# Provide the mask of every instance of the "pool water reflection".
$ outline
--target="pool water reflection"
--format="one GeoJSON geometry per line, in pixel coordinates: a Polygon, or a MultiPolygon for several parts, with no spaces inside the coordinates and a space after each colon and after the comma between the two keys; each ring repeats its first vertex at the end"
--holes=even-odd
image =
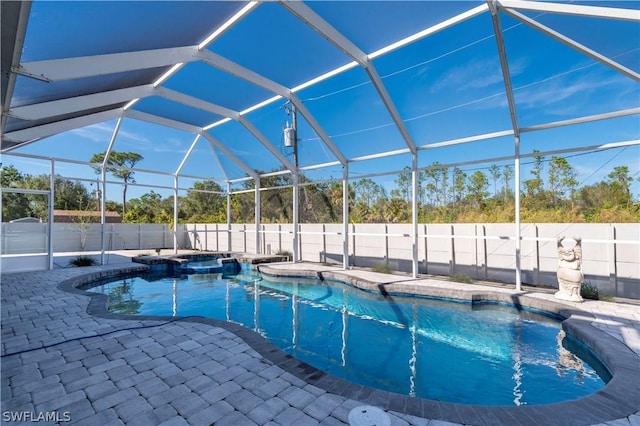
{"type": "Polygon", "coordinates": [[[355,383],[402,394],[441,401],[485,405],[503,405],[544,404],[580,398],[598,390],[609,380],[608,372],[584,347],[564,335],[559,319],[498,304],[475,305],[422,298],[393,296],[368,293],[340,283],[327,283],[314,280],[270,281],[254,275],[240,275],[224,277],[220,274],[199,274],[176,277],[141,276],[99,285],[88,290],[110,295],[109,311],[127,314],[187,316],[196,315],[236,322],[254,330],[285,351],[319,369],[355,383]]]}

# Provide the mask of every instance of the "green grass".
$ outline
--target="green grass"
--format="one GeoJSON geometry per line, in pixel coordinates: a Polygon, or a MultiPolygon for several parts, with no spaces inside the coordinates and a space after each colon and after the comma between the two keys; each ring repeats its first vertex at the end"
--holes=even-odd
{"type": "Polygon", "coordinates": [[[99,263],[93,258],[88,256],[84,256],[80,255],[82,256],[78,256],[70,261],[69,260],[69,265],[72,266],[81,267],[97,265],[99,263]]]}

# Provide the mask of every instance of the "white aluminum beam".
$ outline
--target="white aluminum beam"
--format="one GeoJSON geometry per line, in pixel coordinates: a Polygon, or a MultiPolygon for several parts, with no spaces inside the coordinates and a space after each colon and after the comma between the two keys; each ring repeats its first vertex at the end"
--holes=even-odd
{"type": "MultiPolygon", "coordinates": [[[[275,94],[283,98],[291,100],[313,129],[337,158],[345,165],[346,159],[340,151],[331,140],[330,136],[326,133],[315,119],[309,110],[305,107],[297,96],[288,88],[268,79],[263,76],[245,68],[221,56],[208,51],[201,52],[202,61],[212,66],[258,86],[275,94]]],[[[240,113],[241,116],[246,113],[253,110],[253,108],[240,113]]],[[[271,98],[270,102],[275,99],[271,98]]]]}
{"type": "Polygon", "coordinates": [[[265,89],[282,97],[289,99],[291,93],[289,89],[265,77],[234,62],[224,57],[207,50],[198,52],[199,59],[212,66],[265,89]]]}
{"type": "MultiPolygon", "coordinates": [[[[177,173],[174,177],[174,181],[173,196],[174,194],[173,203],[173,253],[176,254],[178,253],[178,216],[179,210],[178,195],[179,179],[177,173]]],[[[192,146],[194,146],[197,139],[192,146]]],[[[205,236],[206,239],[209,236],[205,236]]]]}
{"type": "Polygon", "coordinates": [[[201,133],[201,128],[197,126],[178,121],[163,117],[139,111],[133,110],[128,110],[124,112],[125,117],[131,118],[156,124],[167,127],[173,128],[187,132],[197,134],[201,133]]]}
{"type": "Polygon", "coordinates": [[[392,156],[406,154],[411,153],[407,147],[403,149],[395,150],[391,151],[387,151],[363,156],[356,157],[352,157],[349,161],[351,163],[365,161],[392,156]]]}
{"type": "Polygon", "coordinates": [[[342,192],[343,194],[343,203],[342,207],[343,209],[342,237],[343,253],[343,269],[346,270],[349,268],[349,227],[348,229],[349,221],[349,173],[348,164],[343,166],[342,192]]]}
{"type": "Polygon", "coordinates": [[[513,89],[510,77],[509,65],[507,57],[506,50],[502,34],[501,26],[498,14],[493,3],[490,2],[493,0],[487,0],[490,9],[500,62],[505,91],[508,103],[513,130],[515,138],[519,138],[520,132],[517,117],[516,106],[513,93],[513,89]]]}
{"type": "Polygon", "coordinates": [[[221,172],[224,178],[225,182],[229,182],[229,178],[227,173],[215,149],[213,144],[209,143],[209,146],[213,156],[215,160],[218,165],[221,172]]]}
{"type": "Polygon", "coordinates": [[[191,154],[200,138],[201,134],[197,134],[194,140],[190,146],[187,152],[176,170],[175,175],[176,176],[180,174],[184,166],[191,155],[191,154]]]}
{"type": "Polygon", "coordinates": [[[201,50],[205,48],[227,31],[234,25],[245,17],[255,8],[259,5],[259,1],[251,1],[244,6],[235,14],[225,22],[212,33],[208,36],[200,43],[199,42],[198,48],[201,50]]]}
{"type": "Polygon", "coordinates": [[[593,115],[581,117],[565,120],[526,127],[520,129],[521,133],[538,131],[541,130],[566,126],[584,123],[602,120],[622,117],[632,115],[640,114],[640,108],[632,108],[628,109],[593,115]]]}
{"type": "Polygon", "coordinates": [[[198,59],[198,46],[193,46],[180,47],[130,52],[89,56],[50,60],[29,62],[20,64],[20,71],[55,81],[59,81],[111,74],[115,73],[168,66],[195,61],[198,59]]]}
{"type": "Polygon", "coordinates": [[[254,181],[254,215],[255,237],[255,254],[261,254],[261,234],[260,232],[261,214],[260,178],[258,176],[254,181]]]}
{"type": "Polygon", "coordinates": [[[273,155],[283,164],[285,168],[292,172],[295,171],[295,166],[264,136],[249,120],[244,117],[240,117],[239,122],[273,155]]]}
{"type": "Polygon", "coordinates": [[[292,222],[293,228],[293,262],[296,263],[300,261],[299,230],[299,177],[296,171],[292,176],[293,183],[292,192],[292,204],[293,213],[292,211],[293,218],[292,222]]]}
{"type": "Polygon", "coordinates": [[[640,74],[597,52],[556,31],[514,10],[508,9],[501,9],[504,13],[532,27],[537,30],[562,43],[617,71],[637,81],[640,81],[640,74]]]}
{"type": "Polygon", "coordinates": [[[480,5],[460,14],[432,26],[421,31],[389,45],[369,54],[368,57],[372,60],[388,53],[399,49],[420,40],[458,24],[464,21],[475,17],[487,11],[488,7],[486,3],[480,5]]]}
{"type": "MultiPolygon", "coordinates": [[[[502,74],[514,135],[514,154],[515,158],[514,165],[515,188],[520,188],[520,133],[516,109],[506,51],[504,43],[501,25],[497,10],[492,0],[487,0],[491,15],[497,46],[500,62],[502,74]]],[[[515,258],[516,262],[515,281],[515,287],[516,291],[521,291],[521,241],[520,236],[521,232],[520,211],[520,189],[514,191],[515,205],[515,233],[516,237],[515,258]]]]}
{"type": "Polygon", "coordinates": [[[145,97],[152,94],[153,85],[145,85],[86,95],[35,104],[11,108],[8,113],[9,116],[24,120],[35,120],[88,110],[103,106],[126,102],[132,99],[145,97]]]}
{"type": "Polygon", "coordinates": [[[75,129],[110,120],[117,118],[123,114],[123,108],[115,109],[94,114],[87,115],[43,125],[31,127],[26,129],[5,133],[3,137],[3,142],[6,141],[21,143],[54,135],[66,131],[75,129]]]}
{"type": "Polygon", "coordinates": [[[368,60],[367,55],[363,52],[354,44],[305,4],[298,1],[279,1],[280,4],[304,23],[332,43],[345,54],[350,57],[364,67],[366,66],[368,60]]]}
{"type": "MultiPolygon", "coordinates": [[[[490,139],[507,136],[511,136],[514,134],[513,130],[505,130],[501,131],[478,135],[460,138],[438,142],[424,145],[418,147],[419,150],[425,150],[466,143],[490,139]]],[[[520,130],[522,133],[523,131],[521,128],[520,130]]]]}
{"type": "Polygon", "coordinates": [[[415,143],[399,113],[390,95],[373,65],[369,61],[369,65],[365,68],[373,84],[386,107],[403,139],[411,152],[416,153],[417,151],[415,143]]]}
{"type": "Polygon", "coordinates": [[[418,192],[419,183],[418,182],[418,157],[417,153],[412,153],[412,170],[411,174],[412,182],[412,252],[412,277],[417,279],[419,270],[418,251],[418,192]]]}
{"type": "Polygon", "coordinates": [[[541,12],[576,15],[581,16],[604,18],[634,21],[640,21],[640,11],[632,9],[602,7],[586,5],[564,4],[545,2],[518,0],[498,0],[497,3],[498,8],[509,8],[541,12]]]}
{"type": "Polygon", "coordinates": [[[302,2],[281,1],[280,4],[306,24],[333,44],[344,53],[362,66],[366,71],[372,83],[379,95],[392,118],[395,124],[412,153],[417,152],[415,144],[395,105],[374,66],[365,53],[356,46],[347,38],[302,2]]]}
{"type": "MultiPolygon", "coordinates": [[[[15,39],[12,52],[11,68],[19,66],[19,64],[23,48],[26,31],[32,3],[31,1],[22,1],[18,3],[13,3],[10,7],[19,7],[18,18],[15,29],[15,39]]],[[[2,104],[2,113],[0,121],[0,135],[3,134],[7,118],[6,114],[10,106],[15,86],[16,78],[16,73],[10,72],[7,77],[6,87],[2,87],[5,93],[1,93],[0,103],[2,104]]],[[[8,54],[3,51],[3,55],[8,54]]]]}
{"type": "Polygon", "coordinates": [[[212,135],[207,132],[201,132],[201,135],[207,139],[209,143],[219,149],[246,173],[253,178],[258,178],[256,171],[249,167],[232,152],[228,148],[212,135]]]}
{"type": "Polygon", "coordinates": [[[168,100],[192,107],[218,115],[236,120],[238,120],[240,114],[236,111],[214,104],[186,94],[162,87],[156,87],[155,92],[157,95],[168,100]]]}

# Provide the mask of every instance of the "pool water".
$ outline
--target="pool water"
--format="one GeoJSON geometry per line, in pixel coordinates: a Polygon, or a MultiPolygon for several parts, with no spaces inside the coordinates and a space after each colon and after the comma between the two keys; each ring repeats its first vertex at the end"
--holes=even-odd
{"type": "Polygon", "coordinates": [[[532,312],[495,304],[476,305],[413,297],[386,296],[365,292],[344,284],[304,280],[274,282],[252,275],[223,276],[219,274],[197,274],[178,277],[159,277],[145,276],[123,279],[93,287],[88,290],[110,295],[109,311],[128,314],[189,316],[196,315],[236,322],[254,330],[288,353],[319,369],[352,382],[397,393],[440,401],[484,405],[527,405],[554,403],[583,397],[603,387],[610,377],[604,367],[582,345],[565,336],[558,319],[532,312]]]}

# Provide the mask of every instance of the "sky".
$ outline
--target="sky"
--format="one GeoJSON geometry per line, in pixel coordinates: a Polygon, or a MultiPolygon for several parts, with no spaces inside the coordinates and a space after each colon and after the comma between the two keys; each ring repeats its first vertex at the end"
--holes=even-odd
{"type": "MultiPolygon", "coordinates": [[[[513,129],[490,14],[486,13],[371,60],[414,144],[426,148],[418,153],[419,168],[435,163],[458,165],[469,173],[514,162],[493,160],[514,155],[514,137],[505,136],[440,148],[430,146],[440,142],[513,129]],[[484,163],[463,165],[484,158],[484,163]]],[[[211,23],[224,21],[239,6],[231,2],[67,2],[34,1],[22,56],[24,62],[84,55],[197,44],[211,32],[211,23]]],[[[636,81],[502,13],[500,17],[514,94],[518,125],[522,128],[625,109],[639,108],[640,88],[636,81]]],[[[276,3],[262,4],[207,47],[211,50],[290,89],[352,61],[349,57],[276,3]]],[[[408,148],[365,69],[355,67],[295,93],[337,147],[348,159],[408,148]]],[[[473,1],[411,2],[312,2],[306,4],[367,55],[484,2],[473,1]]],[[[136,171],[137,183],[172,187],[174,174],[195,139],[193,134],[128,118],[122,122],[113,150],[138,152],[145,158],[136,165],[141,169],[167,172],[162,176],[136,171]]],[[[521,13],[636,72],[640,72],[640,26],[633,22],[535,12],[521,13]]],[[[240,112],[274,96],[269,92],[203,63],[188,63],[161,86],[240,112]]],[[[521,134],[521,154],[635,140],[640,139],[640,116],[636,115],[521,134]]],[[[116,124],[114,120],[48,137],[13,152],[85,161],[106,149],[116,124]]],[[[566,154],[582,186],[600,182],[617,166],[627,166],[637,180],[640,176],[640,145],[610,150],[566,154]]],[[[128,76],[111,76],[48,84],[18,76],[12,107],[55,98],[69,90],[79,93],[111,88],[120,81],[141,76],[132,74],[128,76]]],[[[232,121],[212,128],[209,133],[224,144],[250,168],[266,171],[281,169],[280,161],[238,122],[232,121]]],[[[223,180],[243,177],[245,172],[219,150],[213,150],[205,139],[200,137],[181,172],[186,175],[223,180]]],[[[286,159],[293,161],[292,149],[285,147],[281,129],[292,121],[283,98],[244,115],[286,159]]],[[[220,116],[153,96],[139,101],[131,109],[183,121],[201,127],[220,121],[220,116]]],[[[300,167],[337,161],[302,114],[298,114],[299,160],[300,167]]],[[[411,155],[401,154],[373,160],[352,162],[348,169],[355,180],[368,174],[399,170],[411,165],[411,155]]],[[[49,161],[4,155],[1,162],[30,174],[49,173],[49,161]]],[[[55,161],[55,172],[70,178],[95,179],[95,172],[89,167],[55,161]]],[[[314,179],[342,178],[342,167],[333,165],[306,173],[314,179]]],[[[130,187],[129,198],[138,197],[152,189],[166,197],[172,193],[166,188],[130,187]]],[[[640,9],[640,2],[587,2],[587,4],[640,9]]],[[[390,191],[397,174],[373,178],[390,191]]],[[[522,179],[529,179],[530,160],[522,159],[522,179]]],[[[119,200],[120,189],[107,187],[107,198],[119,200]]],[[[181,178],[180,187],[190,187],[195,179],[181,178]]],[[[640,182],[632,186],[636,199],[640,197],[640,182]]]]}

